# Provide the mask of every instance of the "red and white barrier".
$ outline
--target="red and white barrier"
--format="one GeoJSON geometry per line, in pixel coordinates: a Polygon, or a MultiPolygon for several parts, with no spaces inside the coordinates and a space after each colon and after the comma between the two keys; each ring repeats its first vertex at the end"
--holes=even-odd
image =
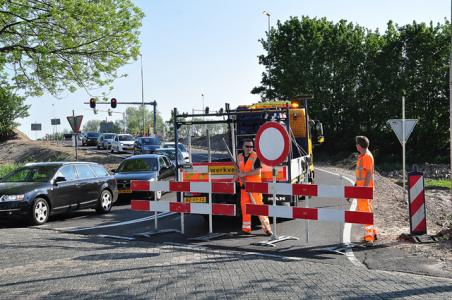
{"type": "Polygon", "coordinates": [[[235,182],[187,182],[165,181],[132,180],[130,184],[132,191],[151,191],[174,192],[182,192],[205,193],[231,194],[235,194],[235,182]]]}
{"type": "Polygon", "coordinates": [[[296,219],[315,220],[320,221],[344,223],[363,224],[373,224],[373,213],[350,211],[346,211],[334,209],[316,208],[308,208],[292,207],[268,205],[261,205],[247,204],[246,209],[247,213],[252,215],[261,216],[277,217],[281,218],[296,219]]]}
{"type": "Polygon", "coordinates": [[[159,201],[135,200],[131,200],[131,209],[135,211],[167,212],[182,213],[213,215],[232,216],[236,216],[236,206],[233,204],[215,204],[193,203],[183,203],[179,202],[159,201]]]}
{"type": "Polygon", "coordinates": [[[412,172],[408,174],[409,190],[409,203],[410,225],[410,233],[416,235],[426,234],[427,230],[426,215],[425,202],[424,181],[423,174],[419,172],[412,172]]]}
{"type": "Polygon", "coordinates": [[[369,187],[339,186],[304,184],[278,183],[266,183],[246,182],[246,192],[269,194],[271,194],[301,196],[306,196],[326,198],[350,198],[373,199],[373,189],[369,187]]]}

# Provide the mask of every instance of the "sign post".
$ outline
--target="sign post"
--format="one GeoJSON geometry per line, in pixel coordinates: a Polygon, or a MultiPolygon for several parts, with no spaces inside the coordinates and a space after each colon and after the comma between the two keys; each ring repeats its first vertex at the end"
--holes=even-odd
{"type": "MultiPolygon", "coordinates": [[[[259,129],[256,135],[256,141],[255,145],[257,154],[260,160],[265,164],[272,167],[273,183],[276,183],[277,175],[277,166],[284,162],[287,158],[289,153],[290,143],[289,135],[283,125],[273,121],[271,121],[263,124],[259,129]]],[[[275,215],[273,218],[273,233],[271,237],[268,241],[263,241],[256,244],[259,245],[274,247],[276,243],[288,240],[298,240],[298,238],[290,236],[278,236],[276,227],[277,219],[275,215]]],[[[273,193],[273,208],[277,210],[276,203],[276,190],[273,193]]]]}
{"type": "Polygon", "coordinates": [[[67,116],[67,119],[74,133],[75,141],[75,159],[78,160],[78,150],[77,152],[78,144],[78,136],[80,132],[80,127],[82,122],[83,116],[81,115],[75,116],[75,113],[73,109],[73,115],[71,116],[67,116]]]}
{"type": "Polygon", "coordinates": [[[403,174],[403,196],[405,202],[406,200],[406,176],[405,171],[406,173],[405,160],[405,147],[406,143],[416,124],[418,120],[416,119],[404,119],[405,114],[403,113],[403,119],[391,119],[386,122],[391,126],[391,127],[399,140],[402,146],[403,174]]]}

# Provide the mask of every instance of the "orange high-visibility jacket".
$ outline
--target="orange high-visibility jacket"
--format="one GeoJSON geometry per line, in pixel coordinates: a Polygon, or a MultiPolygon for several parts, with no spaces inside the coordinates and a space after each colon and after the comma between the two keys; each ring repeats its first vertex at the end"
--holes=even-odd
{"type": "MultiPolygon", "coordinates": [[[[356,186],[364,186],[366,176],[369,172],[374,173],[374,160],[373,156],[370,151],[367,151],[367,152],[358,156],[358,159],[356,167],[356,186]]],[[[369,184],[369,187],[374,187],[374,181],[373,178],[369,184]]]]}
{"type": "MultiPolygon", "coordinates": [[[[249,153],[249,156],[247,161],[245,165],[245,163],[243,154],[239,154],[237,158],[239,167],[241,172],[250,172],[254,170],[254,164],[257,158],[257,153],[253,151],[249,153]]],[[[251,176],[246,176],[245,179],[246,182],[261,182],[261,171],[259,168],[259,173],[255,175],[251,176]]]]}

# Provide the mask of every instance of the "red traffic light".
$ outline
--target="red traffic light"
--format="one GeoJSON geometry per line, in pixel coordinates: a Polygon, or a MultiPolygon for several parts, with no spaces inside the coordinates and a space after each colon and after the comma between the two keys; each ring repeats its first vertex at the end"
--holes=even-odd
{"type": "Polygon", "coordinates": [[[96,99],[95,98],[91,98],[89,102],[90,103],[90,107],[93,109],[95,109],[96,105],[96,99]]]}
{"type": "Polygon", "coordinates": [[[116,98],[112,98],[111,101],[111,108],[116,108],[117,106],[117,99],[116,98]]]}

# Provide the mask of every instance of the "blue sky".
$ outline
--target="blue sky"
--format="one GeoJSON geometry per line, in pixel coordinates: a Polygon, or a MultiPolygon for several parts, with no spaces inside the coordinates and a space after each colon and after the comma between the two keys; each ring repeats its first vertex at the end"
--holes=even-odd
{"type": "MultiPolygon", "coordinates": [[[[319,0],[315,1],[301,0],[190,0],[164,0],[156,1],[136,0],[135,2],[145,13],[141,34],[144,76],[144,101],[151,101],[155,99],[158,103],[158,108],[165,120],[169,118],[171,110],[175,107],[184,112],[191,112],[192,108],[201,109],[202,105],[201,93],[205,95],[205,105],[215,110],[223,106],[226,101],[233,107],[258,101],[258,96],[250,94],[251,89],[259,84],[263,68],[258,63],[257,56],[264,53],[258,40],[264,37],[267,29],[267,17],[261,13],[265,10],[271,14],[271,25],[276,24],[277,20],[283,21],[293,16],[325,17],[333,21],[344,19],[372,29],[384,30],[388,21],[392,20],[401,25],[414,21],[421,22],[443,22],[445,18],[450,18],[450,1],[442,0],[399,0],[395,1],[383,0],[378,1],[362,0],[319,0]]],[[[66,119],[75,109],[75,114],[84,116],[83,122],[94,119],[121,119],[121,114],[114,114],[110,118],[105,111],[95,115],[84,102],[91,98],[83,89],[75,93],[64,95],[63,99],[57,99],[50,95],[27,99],[27,104],[31,105],[29,117],[17,121],[21,124],[20,129],[32,138],[40,137],[53,131],[50,119],[56,117],[60,118],[62,123],[59,130],[70,127],[66,119]],[[42,132],[31,132],[30,124],[36,122],[42,124],[42,132]]],[[[114,89],[109,95],[121,101],[141,101],[140,60],[123,67],[120,71],[129,75],[114,82],[114,89]]],[[[126,108],[119,104],[115,111],[121,112],[126,108]]],[[[90,92],[100,96],[102,89],[90,92]]],[[[108,106],[104,105],[99,108],[107,111],[108,106]]]]}

